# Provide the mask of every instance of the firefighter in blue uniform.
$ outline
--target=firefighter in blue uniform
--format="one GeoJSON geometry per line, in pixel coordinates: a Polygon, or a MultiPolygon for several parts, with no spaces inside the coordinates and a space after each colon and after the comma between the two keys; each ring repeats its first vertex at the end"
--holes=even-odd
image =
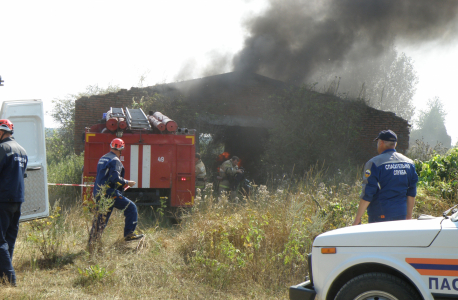
{"type": "Polygon", "coordinates": [[[379,155],[373,158],[366,163],[364,169],[362,191],[358,210],[353,225],[357,225],[361,223],[361,218],[367,208],[369,223],[397,220],[411,219],[415,202],[416,190],[416,184],[418,180],[413,161],[395,150],[397,142],[397,136],[392,130],[385,130],[380,132],[378,136],[374,141],[377,141],[377,150],[379,155]]]}
{"type": "Polygon", "coordinates": [[[110,218],[113,208],[122,209],[125,217],[124,238],[127,241],[136,240],[144,237],[134,233],[137,225],[138,219],[137,207],[132,201],[122,195],[123,188],[135,186],[136,182],[124,179],[125,170],[119,158],[125,146],[123,139],[116,138],[110,143],[111,151],[100,158],[97,168],[97,172],[93,194],[94,199],[99,202],[101,196],[114,199],[114,203],[108,210],[107,214],[98,213],[94,221],[91,231],[89,242],[90,246],[93,239],[97,240],[100,237],[110,218]],[[100,195],[104,186],[106,189],[104,195],[100,195]]]}
{"type": "Polygon", "coordinates": [[[16,285],[16,276],[15,271],[12,265],[12,261],[15,243],[18,234],[21,211],[21,206],[24,201],[24,175],[26,170],[28,159],[26,152],[15,140],[12,136],[14,129],[13,125],[7,118],[0,120],[0,280],[6,279],[8,283],[14,286],[16,285]]]}

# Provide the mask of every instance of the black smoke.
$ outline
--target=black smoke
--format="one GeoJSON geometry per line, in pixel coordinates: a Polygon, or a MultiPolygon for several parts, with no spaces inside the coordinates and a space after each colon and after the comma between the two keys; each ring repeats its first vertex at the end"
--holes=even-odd
{"type": "Polygon", "coordinates": [[[306,82],[319,68],[333,67],[337,68],[350,61],[357,63],[377,58],[400,42],[415,45],[430,41],[447,43],[455,39],[457,30],[458,0],[430,0],[269,0],[270,7],[261,15],[251,18],[245,24],[249,34],[245,41],[243,49],[233,58],[234,71],[251,72],[293,83],[306,82]]]}

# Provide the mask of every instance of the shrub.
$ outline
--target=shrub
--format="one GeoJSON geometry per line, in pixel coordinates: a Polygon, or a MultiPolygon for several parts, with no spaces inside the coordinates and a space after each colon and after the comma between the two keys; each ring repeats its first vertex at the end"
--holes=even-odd
{"type": "Polygon", "coordinates": [[[275,290],[283,287],[289,282],[305,278],[307,267],[306,258],[315,237],[322,232],[351,224],[358,204],[359,183],[354,185],[341,184],[328,186],[316,176],[310,176],[307,181],[297,184],[288,184],[282,189],[270,190],[265,186],[259,186],[252,196],[243,199],[239,204],[227,203],[227,198],[223,195],[217,203],[210,195],[201,206],[195,208],[183,226],[182,243],[180,249],[189,269],[198,279],[202,280],[216,289],[230,289],[245,282],[254,282],[269,289],[275,290]]]}
{"type": "Polygon", "coordinates": [[[423,187],[430,191],[439,193],[443,198],[454,198],[457,196],[458,182],[458,149],[454,147],[448,154],[444,155],[435,154],[430,160],[422,162],[416,159],[415,164],[416,170],[419,176],[419,186],[423,187]]]}
{"type": "MultiPolygon", "coordinates": [[[[66,183],[73,184],[81,182],[82,174],[82,170],[84,162],[84,154],[79,155],[73,154],[68,156],[64,159],[56,163],[48,164],[48,183],[66,183]]],[[[49,198],[51,203],[53,203],[60,198],[60,203],[66,206],[73,203],[76,198],[80,198],[81,192],[81,187],[54,186],[49,186],[49,198]]]]}
{"type": "Polygon", "coordinates": [[[45,264],[53,264],[57,262],[62,253],[63,240],[66,233],[64,225],[65,219],[60,213],[61,209],[58,200],[53,207],[50,216],[47,218],[34,220],[27,223],[31,229],[28,235],[27,240],[37,247],[43,257],[45,264]]]}
{"type": "Polygon", "coordinates": [[[100,267],[97,263],[96,265],[92,265],[84,269],[78,268],[78,271],[81,276],[81,277],[77,279],[77,284],[79,284],[85,286],[89,285],[94,283],[101,282],[115,272],[113,271],[109,271],[104,267],[100,267]]]}

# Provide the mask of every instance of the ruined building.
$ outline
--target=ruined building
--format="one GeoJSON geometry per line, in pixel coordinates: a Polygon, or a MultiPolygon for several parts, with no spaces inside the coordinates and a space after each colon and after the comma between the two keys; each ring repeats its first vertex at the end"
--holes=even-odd
{"type": "MultiPolygon", "coordinates": [[[[131,107],[133,100],[138,102],[143,97],[152,95],[156,93],[163,95],[170,99],[179,97],[183,102],[190,104],[187,112],[188,116],[186,125],[176,116],[166,111],[162,112],[177,122],[179,127],[196,128],[197,134],[214,133],[218,129],[220,141],[226,151],[254,164],[265,146],[263,142],[267,139],[269,129],[272,125],[272,120],[266,120],[263,115],[269,108],[269,99],[274,95],[289,87],[286,83],[259,75],[251,73],[232,72],[203,78],[173,83],[156,85],[151,87],[124,89],[116,93],[81,98],[76,101],[75,108],[75,148],[77,153],[84,151],[84,141],[82,137],[85,127],[89,127],[102,118],[102,114],[112,107],[131,107]]],[[[362,164],[377,153],[373,141],[381,129],[391,129],[397,133],[399,140],[397,151],[406,152],[409,142],[409,125],[407,121],[390,112],[380,111],[367,106],[362,106],[358,143],[358,147],[366,155],[357,162],[362,164]]],[[[335,96],[321,95],[323,103],[329,98],[337,99],[335,96]]],[[[255,168],[255,165],[245,165],[246,168],[255,168]]]]}

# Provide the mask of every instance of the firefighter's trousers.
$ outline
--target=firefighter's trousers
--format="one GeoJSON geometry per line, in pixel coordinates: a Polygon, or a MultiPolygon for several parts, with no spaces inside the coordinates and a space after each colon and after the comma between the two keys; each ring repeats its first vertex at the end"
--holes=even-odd
{"type": "Polygon", "coordinates": [[[137,225],[138,219],[138,214],[136,205],[132,201],[127,198],[123,196],[116,196],[114,199],[114,204],[111,206],[106,215],[98,214],[96,222],[94,222],[91,232],[97,232],[101,233],[105,227],[106,227],[114,207],[115,208],[123,211],[125,218],[124,237],[135,231],[137,225]]]}
{"type": "Polygon", "coordinates": [[[19,228],[19,221],[21,213],[21,203],[1,202],[0,205],[0,281],[5,276],[10,283],[14,285],[16,284],[16,277],[12,262],[14,248],[19,228]]]}

